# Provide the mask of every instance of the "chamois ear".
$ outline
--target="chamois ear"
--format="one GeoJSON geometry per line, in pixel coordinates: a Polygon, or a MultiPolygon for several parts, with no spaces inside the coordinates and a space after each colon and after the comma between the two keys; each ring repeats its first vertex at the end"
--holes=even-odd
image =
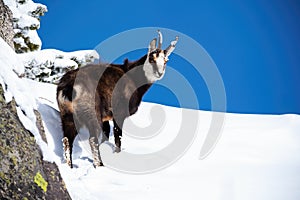
{"type": "Polygon", "coordinates": [[[149,54],[156,49],[156,44],[157,40],[155,37],[150,43],[148,49],[148,54],[149,54]]]}

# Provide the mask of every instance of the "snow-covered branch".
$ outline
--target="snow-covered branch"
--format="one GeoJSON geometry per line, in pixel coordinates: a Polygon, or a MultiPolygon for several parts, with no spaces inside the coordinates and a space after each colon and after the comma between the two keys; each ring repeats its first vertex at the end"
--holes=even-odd
{"type": "Polygon", "coordinates": [[[18,54],[18,56],[23,63],[25,67],[25,77],[42,82],[52,83],[56,83],[63,74],[68,70],[77,68],[88,63],[91,63],[100,58],[97,52],[93,50],[84,50],[72,52],[63,52],[58,50],[52,49],[46,49],[44,50],[38,51],[21,54],[18,54]]]}

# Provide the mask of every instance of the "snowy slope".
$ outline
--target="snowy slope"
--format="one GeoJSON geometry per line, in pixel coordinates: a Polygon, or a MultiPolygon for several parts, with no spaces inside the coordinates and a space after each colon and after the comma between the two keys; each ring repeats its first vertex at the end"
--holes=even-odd
{"type": "MultiPolygon", "coordinates": [[[[75,140],[74,159],[75,169],[69,169],[62,158],[62,134],[59,115],[55,98],[55,85],[37,82],[32,80],[19,78],[18,74],[24,73],[24,66],[20,59],[6,43],[0,37],[0,82],[5,90],[5,97],[8,102],[14,97],[18,106],[18,114],[23,123],[34,135],[44,154],[44,159],[56,162],[69,191],[73,199],[207,199],[211,200],[218,199],[249,199],[296,200],[300,199],[300,176],[299,172],[300,164],[300,115],[262,115],[226,114],[226,120],[221,138],[215,148],[209,156],[203,160],[199,160],[199,154],[210,125],[213,113],[194,110],[187,110],[149,103],[142,103],[138,113],[125,122],[125,133],[123,139],[123,151],[119,154],[113,153],[112,141],[101,145],[101,154],[105,164],[124,158],[129,153],[134,154],[145,155],[156,152],[174,142],[177,133],[183,121],[182,112],[197,113],[199,117],[199,126],[196,132],[196,136],[187,150],[178,161],[167,167],[152,173],[143,173],[139,175],[121,172],[120,167],[117,171],[112,164],[95,170],[93,167],[89,147],[87,142],[88,134],[83,130],[81,135],[75,140]],[[44,123],[48,144],[42,141],[35,126],[35,117],[32,109],[38,109],[42,116],[44,123]],[[163,118],[161,126],[152,129],[157,131],[157,135],[143,135],[148,129],[154,128],[149,125],[163,118]],[[145,138],[138,138],[141,134],[145,138]]],[[[171,155],[156,154],[155,160],[162,161],[169,159],[171,155]]],[[[145,162],[145,167],[154,164],[145,162]]]]}
{"type": "MultiPolygon", "coordinates": [[[[62,175],[73,199],[213,199],[247,199],[251,200],[256,199],[283,199],[296,200],[300,198],[300,176],[298,172],[300,165],[300,135],[298,131],[300,127],[300,116],[294,115],[283,115],[279,116],[259,115],[226,114],[226,124],[221,138],[213,152],[205,160],[199,160],[199,153],[209,126],[212,114],[211,112],[193,111],[199,113],[201,122],[197,137],[190,148],[181,159],[166,169],[154,173],[139,175],[134,175],[113,170],[109,166],[98,169],[93,168],[86,134],[75,141],[74,163],[76,167],[70,170],[61,160],[62,150],[60,140],[62,136],[58,113],[49,102],[38,106],[47,127],[47,139],[54,141],[49,146],[56,154],[62,175]]],[[[148,141],[136,139],[127,134],[123,137],[123,152],[142,153],[154,152],[168,144],[178,126],[178,121],[181,115],[181,109],[143,102],[137,114],[131,117],[132,121],[141,123],[145,125],[149,123],[150,111],[160,108],[165,112],[167,121],[160,133],[148,141]]],[[[104,162],[110,158],[117,159],[121,155],[113,154],[110,145],[104,144],[100,147],[104,162]]],[[[53,94],[56,88],[47,85],[47,90],[53,94]]],[[[129,128],[129,120],[125,124],[125,130],[129,128]]]]}

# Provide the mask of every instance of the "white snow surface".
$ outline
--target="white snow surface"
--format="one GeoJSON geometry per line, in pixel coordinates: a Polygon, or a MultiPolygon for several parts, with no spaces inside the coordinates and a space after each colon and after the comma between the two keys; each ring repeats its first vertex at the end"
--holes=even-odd
{"type": "MultiPolygon", "coordinates": [[[[73,156],[74,168],[70,169],[64,161],[61,140],[63,136],[61,128],[61,123],[55,98],[56,94],[56,86],[52,84],[42,83],[19,77],[14,71],[21,73],[25,70],[22,61],[0,37],[0,82],[5,91],[5,97],[8,102],[14,97],[18,107],[18,115],[25,127],[33,133],[44,155],[44,159],[55,162],[58,166],[72,199],[172,199],[245,200],[287,200],[300,200],[300,194],[300,132],[300,116],[295,114],[281,115],[267,115],[225,114],[226,119],[221,137],[212,153],[203,160],[199,160],[199,154],[210,125],[214,112],[188,110],[199,114],[199,125],[195,138],[190,147],[179,160],[168,167],[153,173],[134,175],[117,171],[108,166],[95,169],[92,164],[92,157],[90,153],[86,131],[82,132],[80,137],[75,140],[73,156]],[[33,109],[38,109],[42,116],[48,144],[44,143],[37,131],[33,109]]],[[[158,151],[172,142],[180,126],[182,113],[184,109],[143,102],[140,107],[138,112],[125,122],[124,129],[122,152],[118,154],[112,151],[113,138],[109,143],[104,143],[100,147],[104,164],[110,159],[117,159],[125,153],[145,154],[158,151]],[[129,128],[131,122],[143,127],[146,127],[153,122],[151,111],[159,109],[163,111],[166,119],[158,135],[142,140],[131,135],[139,135],[129,128]]],[[[162,155],[161,159],[166,159],[162,155]]]]}
{"type": "Polygon", "coordinates": [[[89,60],[99,59],[99,57],[98,53],[94,50],[82,50],[71,52],[64,52],[59,50],[53,49],[44,49],[39,51],[20,54],[18,54],[18,56],[25,66],[29,63],[31,62],[35,62],[36,64],[34,65],[41,65],[48,62],[54,62],[58,64],[55,64],[56,67],[65,68],[73,65],[77,67],[78,67],[78,64],[73,60],[78,60],[79,63],[83,63],[84,64],[89,60]],[[71,64],[67,62],[72,62],[71,64]]]}

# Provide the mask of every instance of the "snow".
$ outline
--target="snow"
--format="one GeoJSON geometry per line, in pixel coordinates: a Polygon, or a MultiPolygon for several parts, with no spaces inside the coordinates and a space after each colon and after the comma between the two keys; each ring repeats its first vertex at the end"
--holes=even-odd
{"type": "Polygon", "coordinates": [[[17,54],[13,50],[1,37],[0,40],[0,82],[4,91],[4,96],[7,102],[10,102],[14,98],[16,102],[17,106],[17,113],[19,117],[25,128],[31,132],[35,137],[36,141],[39,145],[41,149],[44,153],[44,159],[47,160],[52,161],[51,153],[48,153],[48,149],[46,143],[42,139],[35,124],[36,124],[36,117],[33,111],[37,109],[36,99],[31,95],[31,88],[24,80],[18,77],[24,72],[24,67],[22,63],[18,58],[17,54]]]}
{"type": "Polygon", "coordinates": [[[83,65],[94,62],[96,59],[100,59],[98,53],[94,50],[83,50],[71,52],[64,52],[59,50],[53,49],[46,49],[27,53],[18,54],[19,59],[20,59],[25,67],[25,76],[31,79],[51,83],[56,83],[59,79],[67,70],[71,69],[75,69],[83,65]]]}
{"type": "MultiPolygon", "coordinates": [[[[60,122],[54,95],[52,95],[53,100],[49,95],[45,98],[51,101],[45,101],[38,106],[45,123],[47,136],[53,142],[49,146],[56,155],[57,163],[72,199],[196,199],[279,199],[300,199],[300,176],[298,172],[300,165],[300,135],[298,131],[300,127],[300,115],[262,115],[226,114],[226,123],[220,140],[211,154],[203,160],[199,160],[199,153],[212,118],[213,112],[208,112],[193,110],[189,112],[198,112],[200,121],[196,139],[188,150],[177,162],[165,169],[152,173],[136,175],[115,170],[110,166],[94,169],[87,139],[88,135],[85,131],[75,140],[73,157],[75,168],[71,169],[62,161],[61,131],[60,122]]],[[[130,124],[130,120],[142,127],[146,127],[152,122],[151,118],[158,108],[165,113],[165,123],[160,133],[152,138],[145,140],[138,139],[127,133],[123,136],[123,151],[119,154],[112,153],[112,139],[109,144],[102,144],[100,148],[102,157],[105,164],[110,159],[116,159],[126,152],[140,154],[155,152],[172,142],[180,123],[183,109],[143,102],[137,114],[126,120],[124,129],[134,131],[130,124]]],[[[47,85],[47,90],[53,94],[55,90],[55,86],[47,85]]],[[[39,84],[41,90],[43,85],[39,84]]]]}
{"type": "Polygon", "coordinates": [[[26,48],[27,46],[23,38],[15,38],[13,39],[16,44],[20,45],[21,48],[26,48]]]}
{"type": "Polygon", "coordinates": [[[17,27],[21,29],[24,29],[28,27],[39,27],[40,25],[40,24],[39,20],[30,16],[26,15],[21,15],[18,22],[17,23],[17,27]]]}
{"type": "MultiPolygon", "coordinates": [[[[280,115],[272,116],[232,114],[226,114],[226,124],[220,140],[213,152],[204,160],[198,159],[205,134],[208,130],[209,125],[213,112],[196,111],[204,121],[200,126],[197,137],[190,148],[181,159],[169,167],[154,173],[135,175],[114,170],[108,166],[103,168],[93,169],[92,162],[86,135],[75,141],[74,163],[77,168],[69,169],[63,161],[59,164],[62,175],[73,199],[183,199],[261,199],[299,199],[300,195],[299,187],[300,183],[299,166],[300,136],[298,131],[300,127],[300,117],[296,115],[280,115]]],[[[177,117],[181,115],[181,109],[143,102],[138,113],[132,117],[133,122],[145,119],[143,125],[147,124],[147,120],[149,116],[149,110],[160,108],[166,113],[167,123],[160,134],[156,136],[160,140],[150,141],[137,140],[126,133],[123,139],[123,152],[128,152],[140,154],[157,151],[170,142],[169,134],[179,126],[171,127],[177,124],[177,117]],[[157,143],[157,146],[149,144],[157,143]]],[[[58,112],[49,106],[42,114],[45,119],[46,126],[50,127],[53,132],[58,143],[60,142],[57,137],[58,133],[62,134],[60,130],[58,112]],[[52,122],[47,126],[47,120],[52,122]]],[[[113,154],[110,145],[104,144],[100,147],[105,164],[109,158],[117,159],[123,154],[113,154]]],[[[57,155],[61,161],[62,151],[56,149],[57,155]]],[[[128,127],[128,121],[125,122],[125,131],[128,127]]]]}
{"type": "Polygon", "coordinates": [[[42,43],[40,38],[39,37],[37,32],[32,30],[25,30],[15,29],[16,33],[18,32],[22,32],[22,34],[26,40],[26,37],[27,39],[28,37],[31,43],[39,46],[39,50],[41,47],[42,43]]]}
{"type": "MultiPolygon", "coordinates": [[[[190,199],[231,200],[237,199],[250,200],[263,200],[267,199],[278,200],[300,200],[300,176],[299,172],[300,162],[300,116],[295,114],[281,115],[255,115],[226,113],[223,131],[220,139],[209,156],[204,159],[200,160],[199,155],[212,121],[213,112],[175,108],[157,104],[142,102],[138,112],[125,121],[122,148],[122,153],[113,153],[113,138],[100,146],[101,155],[106,166],[95,169],[92,164],[92,158],[89,147],[87,130],[83,129],[75,141],[73,154],[74,168],[70,169],[63,159],[61,123],[56,101],[56,85],[38,82],[17,76],[24,73],[24,62],[36,59],[35,62],[42,62],[49,57],[57,59],[61,52],[53,50],[38,51],[34,54],[16,55],[12,49],[0,38],[0,81],[5,93],[5,98],[7,102],[15,98],[17,105],[17,113],[24,126],[33,133],[38,144],[41,148],[45,160],[53,161],[57,164],[72,199],[190,199]],[[184,120],[188,120],[191,126],[195,125],[188,116],[198,116],[195,132],[191,134],[186,128],[186,137],[190,138],[184,149],[176,159],[168,164],[164,163],[177,153],[175,148],[168,154],[156,153],[175,142],[184,120]],[[35,116],[33,112],[36,108],[41,114],[48,144],[43,142],[37,130],[35,116]],[[155,170],[142,170],[134,167],[144,167],[144,169],[155,166],[156,162],[166,164],[155,170]],[[132,167],[132,171],[124,170],[127,166],[132,167]],[[38,54],[43,55],[37,60],[38,54]]],[[[64,54],[62,59],[69,58],[71,54],[64,54]]],[[[62,65],[65,60],[60,60],[55,65],[62,65]]]]}
{"type": "Polygon", "coordinates": [[[33,17],[38,18],[38,15],[35,15],[33,12],[39,9],[43,9],[47,10],[46,6],[39,3],[35,3],[31,0],[25,0],[24,3],[18,3],[18,1],[12,0],[3,0],[6,6],[7,5],[9,7],[12,12],[14,17],[17,18],[19,18],[24,15],[30,15],[33,17]]]}
{"type": "Polygon", "coordinates": [[[45,12],[47,11],[47,7],[46,6],[39,3],[35,3],[31,0],[27,0],[22,3],[18,3],[17,1],[13,0],[4,0],[5,5],[9,7],[13,14],[13,18],[17,21],[17,27],[22,28],[24,28],[34,26],[39,27],[40,23],[38,19],[39,17],[38,13],[35,12],[39,11],[43,11],[42,10],[45,12]]]}
{"type": "Polygon", "coordinates": [[[27,46],[20,38],[26,39],[30,43],[38,46],[38,50],[41,49],[42,42],[36,31],[40,27],[40,23],[39,19],[40,15],[42,15],[47,11],[47,7],[44,5],[39,3],[35,3],[31,0],[22,1],[10,0],[4,0],[5,5],[7,5],[12,12],[13,16],[13,23],[15,35],[14,41],[24,47],[28,48],[27,46]]]}

